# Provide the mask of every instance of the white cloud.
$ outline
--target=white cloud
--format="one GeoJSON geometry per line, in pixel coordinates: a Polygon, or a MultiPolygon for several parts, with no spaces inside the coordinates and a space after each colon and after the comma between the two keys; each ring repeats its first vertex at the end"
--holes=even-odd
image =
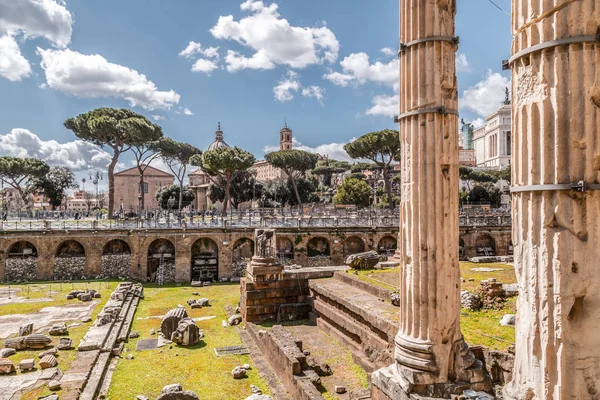
{"type": "Polygon", "coordinates": [[[304,68],[310,65],[326,62],[333,63],[337,59],[339,51],[339,43],[334,33],[326,27],[301,27],[293,26],[278,13],[278,6],[275,2],[267,6],[263,1],[246,0],[240,7],[242,11],[246,11],[250,14],[235,22],[233,15],[220,16],[217,23],[210,31],[216,39],[233,40],[255,52],[249,57],[230,50],[226,56],[227,69],[231,72],[246,68],[253,69],[272,69],[276,65],[284,65],[294,68],[304,68]]]}
{"type": "Polygon", "coordinates": [[[192,68],[192,72],[201,72],[209,74],[214,70],[219,68],[217,64],[214,62],[210,60],[203,59],[199,59],[193,64],[192,68]]]}
{"type": "Polygon", "coordinates": [[[385,47],[387,48],[382,48],[381,51],[384,55],[391,56],[396,56],[398,52],[395,50],[385,47]]]}
{"type": "Polygon", "coordinates": [[[160,121],[165,119],[165,117],[160,115],[152,115],[152,118],[156,121],[160,121]]]}
{"type": "Polygon", "coordinates": [[[378,61],[371,65],[369,57],[366,53],[353,53],[343,59],[340,63],[343,73],[334,72],[324,75],[323,78],[329,80],[336,85],[344,87],[353,82],[357,84],[363,84],[370,82],[380,83],[393,87],[398,84],[399,78],[399,60],[393,60],[388,63],[382,63],[378,61]]]}
{"type": "Polygon", "coordinates": [[[300,83],[298,79],[298,75],[292,71],[288,71],[286,75],[273,89],[274,96],[277,101],[283,102],[292,100],[294,96],[292,92],[297,92],[301,87],[300,83]]]}
{"type": "Polygon", "coordinates": [[[483,126],[485,124],[485,120],[481,118],[476,118],[476,119],[470,122],[473,126],[475,128],[477,128],[483,126]]]}
{"type": "Polygon", "coordinates": [[[378,115],[382,116],[391,117],[398,114],[399,110],[399,96],[396,94],[390,96],[386,95],[382,95],[376,96],[372,99],[373,106],[365,112],[368,115],[378,115]]]}
{"type": "Polygon", "coordinates": [[[192,111],[189,108],[185,107],[183,111],[184,116],[185,115],[189,115],[188,116],[194,115],[192,111]]]}
{"type": "Polygon", "coordinates": [[[494,73],[489,69],[485,79],[472,86],[465,90],[459,100],[459,108],[465,110],[469,110],[474,112],[483,117],[485,117],[497,109],[501,104],[505,96],[505,88],[510,86],[510,80],[498,73],[494,73]]]}
{"type": "Polygon", "coordinates": [[[159,91],[154,83],[144,75],[130,68],[109,62],[103,57],[99,55],[86,55],[70,50],[45,50],[38,48],[38,52],[42,58],[41,65],[45,72],[47,84],[51,88],[80,97],[112,97],[125,99],[132,106],[139,106],[148,110],[163,109],[168,109],[179,102],[181,96],[173,91],[159,91]]]}
{"type": "Polygon", "coordinates": [[[327,74],[323,75],[323,78],[330,81],[336,85],[341,87],[345,87],[349,85],[348,84],[354,80],[354,77],[351,75],[345,74],[335,71],[336,72],[331,72],[327,74]]]}
{"type": "Polygon", "coordinates": [[[0,0],[0,34],[13,33],[22,32],[26,38],[37,37],[43,37],[50,41],[60,48],[64,48],[70,43],[72,31],[72,17],[70,13],[66,8],[63,1],[49,0],[0,0]]]}
{"type": "Polygon", "coordinates": [[[44,161],[53,166],[63,166],[68,167],[75,171],[80,171],[87,170],[91,168],[104,169],[110,164],[111,155],[99,147],[88,142],[77,140],[64,143],[60,143],[54,140],[45,141],[41,139],[35,134],[26,129],[16,128],[4,135],[0,135],[0,153],[18,157],[33,157],[44,161]]]}
{"type": "Polygon", "coordinates": [[[208,58],[212,58],[219,59],[219,52],[218,54],[219,47],[202,48],[201,44],[193,41],[190,41],[187,47],[179,53],[179,57],[180,56],[187,58],[194,58],[194,56],[203,56],[208,58]]]}
{"type": "Polygon", "coordinates": [[[27,77],[31,74],[31,68],[29,63],[23,56],[17,43],[13,37],[9,35],[0,36],[0,76],[12,81],[19,81],[27,77]]]}
{"type": "MultiPolygon", "coordinates": [[[[295,149],[307,151],[318,154],[323,155],[327,155],[331,159],[353,162],[358,160],[352,159],[346,152],[343,147],[348,142],[323,144],[313,147],[301,144],[296,138],[292,138],[294,150],[295,149]]],[[[267,153],[280,150],[279,145],[275,146],[273,145],[269,145],[264,147],[264,152],[267,153]]],[[[355,141],[355,138],[352,138],[349,142],[355,141]]]]}
{"type": "Polygon", "coordinates": [[[307,87],[302,90],[302,94],[304,97],[313,98],[317,100],[322,106],[323,104],[323,100],[325,92],[325,89],[322,88],[316,85],[312,85],[312,86],[307,87]]]}
{"type": "Polygon", "coordinates": [[[457,72],[465,72],[467,73],[472,71],[472,70],[469,64],[466,55],[463,53],[461,53],[456,56],[456,68],[457,72]]]}
{"type": "Polygon", "coordinates": [[[273,64],[264,50],[260,50],[251,57],[246,57],[235,51],[228,50],[225,59],[227,66],[227,70],[230,72],[234,72],[243,69],[258,69],[269,70],[275,68],[275,64],[273,64]]]}

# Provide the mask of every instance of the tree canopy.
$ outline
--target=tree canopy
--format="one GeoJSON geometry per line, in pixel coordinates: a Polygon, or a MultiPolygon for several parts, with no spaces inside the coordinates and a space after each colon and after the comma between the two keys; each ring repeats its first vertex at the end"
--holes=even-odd
{"type": "MultiPolygon", "coordinates": [[[[139,184],[139,188],[144,188],[144,173],[152,161],[160,155],[159,141],[163,136],[162,128],[144,117],[138,119],[129,121],[129,125],[131,125],[130,136],[127,141],[130,146],[135,158],[137,167],[140,175],[139,184]]],[[[140,190],[141,198],[140,206],[143,211],[145,205],[145,190],[140,190]]]]}
{"type": "Polygon", "coordinates": [[[227,215],[227,209],[231,196],[230,188],[232,179],[237,172],[244,171],[250,168],[256,161],[255,157],[250,153],[237,147],[226,147],[207,151],[200,156],[194,156],[191,161],[192,164],[201,168],[204,172],[210,176],[213,183],[218,185],[220,179],[225,185],[225,197],[223,209],[223,215],[227,215]]]}
{"type": "Polygon", "coordinates": [[[298,187],[297,182],[299,177],[305,175],[307,171],[314,169],[317,163],[318,157],[316,154],[301,150],[279,150],[265,155],[265,160],[273,166],[282,170],[287,175],[291,182],[298,206],[302,204],[302,200],[298,191],[298,187]]]}
{"type": "MultiPolygon", "coordinates": [[[[161,209],[167,210],[169,208],[168,203],[169,198],[178,199],[178,198],[182,199],[183,207],[190,205],[194,201],[195,197],[194,193],[190,189],[186,188],[182,191],[180,189],[181,187],[179,185],[163,186],[156,194],[156,199],[161,209]]],[[[175,201],[171,210],[175,210],[179,209],[178,201],[175,201]]]]}
{"type": "Polygon", "coordinates": [[[75,134],[79,138],[102,147],[109,147],[114,151],[108,167],[109,199],[108,211],[110,219],[113,215],[114,209],[114,169],[117,164],[120,154],[130,149],[131,143],[138,139],[151,130],[155,129],[155,125],[150,123],[146,117],[127,109],[99,108],[66,120],[63,125],[75,134]]]}
{"type": "MultiPolygon", "coordinates": [[[[188,165],[190,165],[191,161],[194,156],[199,156],[203,153],[201,150],[187,143],[179,142],[167,137],[163,137],[156,142],[155,147],[171,171],[176,177],[181,187],[184,181],[188,165]]],[[[180,212],[184,205],[184,192],[178,192],[178,209],[180,212]]]]}
{"type": "Polygon", "coordinates": [[[337,204],[355,205],[358,207],[367,207],[370,205],[372,194],[372,188],[363,180],[352,178],[347,178],[338,188],[333,200],[337,204]]]}
{"type": "MultiPolygon", "coordinates": [[[[241,203],[251,201],[254,199],[260,199],[262,195],[263,185],[255,180],[254,174],[249,171],[238,171],[231,180],[230,191],[230,203],[236,210],[241,203]]],[[[213,183],[210,188],[209,197],[213,203],[225,201],[226,195],[225,191],[226,183],[222,178],[217,178],[217,184],[213,183]]]]}
{"type": "Polygon", "coordinates": [[[51,207],[54,210],[61,205],[64,199],[66,189],[78,189],[78,184],[74,174],[68,167],[52,167],[47,174],[35,177],[28,182],[27,189],[29,193],[39,193],[48,199],[51,207]]]}
{"type": "Polygon", "coordinates": [[[349,163],[345,161],[331,160],[327,158],[323,160],[318,160],[315,167],[312,171],[313,174],[321,177],[321,181],[322,185],[328,187],[332,186],[332,179],[335,174],[343,173],[347,171],[351,168],[349,163]]]}
{"type": "MultiPolygon", "coordinates": [[[[366,159],[371,161],[381,168],[387,195],[387,199],[393,199],[391,185],[389,177],[389,172],[392,162],[400,160],[400,143],[398,131],[387,129],[366,134],[354,141],[349,143],[344,146],[345,151],[354,159],[366,159]]],[[[394,200],[388,202],[390,208],[394,208],[394,200]]]]}
{"type": "Polygon", "coordinates": [[[18,191],[23,201],[26,202],[27,192],[25,185],[28,180],[32,180],[46,175],[50,171],[50,167],[45,162],[35,158],[22,158],[7,156],[2,156],[0,159],[0,178],[10,186],[18,191]]]}

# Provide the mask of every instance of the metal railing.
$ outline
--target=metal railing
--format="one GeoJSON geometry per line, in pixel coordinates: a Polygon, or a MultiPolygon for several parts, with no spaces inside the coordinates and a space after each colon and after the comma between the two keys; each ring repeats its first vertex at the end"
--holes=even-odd
{"type": "MultiPolygon", "coordinates": [[[[0,231],[96,230],[125,230],[148,229],[193,229],[246,228],[250,229],[265,228],[312,228],[380,227],[389,228],[398,227],[400,223],[399,212],[380,211],[374,212],[356,211],[352,213],[315,213],[305,214],[292,212],[288,213],[262,213],[230,214],[226,217],[211,215],[198,215],[181,219],[171,216],[164,218],[140,219],[119,219],[109,220],[105,219],[91,220],[48,220],[0,221],[0,231]]],[[[471,216],[463,215],[459,216],[459,226],[510,226],[512,221],[509,214],[488,216],[471,216]]]]}

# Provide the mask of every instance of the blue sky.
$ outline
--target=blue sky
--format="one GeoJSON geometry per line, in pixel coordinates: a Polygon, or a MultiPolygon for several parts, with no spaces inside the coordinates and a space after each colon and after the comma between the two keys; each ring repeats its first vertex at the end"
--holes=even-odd
{"type": "MultiPolygon", "coordinates": [[[[252,151],[259,159],[277,140],[285,117],[301,147],[343,158],[342,144],[370,131],[394,127],[397,76],[398,0],[281,0],[271,1],[213,0],[65,0],[0,0],[0,153],[44,158],[54,165],[67,165],[82,173],[91,167],[100,168],[107,163],[105,153],[80,142],[61,123],[67,118],[100,106],[132,108],[161,124],[166,135],[204,149],[213,140],[217,122],[221,121],[227,143],[252,151]]],[[[457,33],[460,37],[458,74],[461,98],[461,117],[471,121],[485,117],[504,98],[502,87],[509,85],[509,74],[501,72],[501,60],[510,56],[510,17],[485,0],[458,0],[457,33]]],[[[495,0],[503,8],[510,11],[510,0],[495,0]]],[[[132,165],[126,156],[121,167],[132,165]]]]}

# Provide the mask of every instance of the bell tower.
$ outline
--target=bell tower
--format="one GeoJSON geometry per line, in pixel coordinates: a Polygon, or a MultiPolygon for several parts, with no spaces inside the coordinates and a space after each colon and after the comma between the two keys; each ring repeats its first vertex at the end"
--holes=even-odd
{"type": "Polygon", "coordinates": [[[291,150],[292,148],[292,130],[288,128],[287,123],[286,121],[284,127],[280,132],[280,150],[291,150]]]}

